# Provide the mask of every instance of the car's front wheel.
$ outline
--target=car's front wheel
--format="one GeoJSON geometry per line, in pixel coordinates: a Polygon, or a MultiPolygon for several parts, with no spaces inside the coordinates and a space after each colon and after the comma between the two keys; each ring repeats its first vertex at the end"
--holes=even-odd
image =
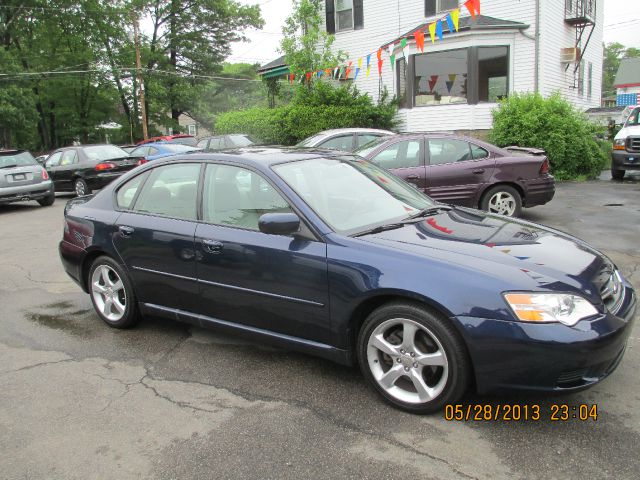
{"type": "Polygon", "coordinates": [[[140,318],[132,285],[124,269],[109,257],[103,256],[97,258],[92,265],[89,272],[88,287],[91,299],[95,309],[102,320],[110,326],[116,328],[128,328],[134,326],[140,318]]]}
{"type": "Polygon", "coordinates": [[[467,390],[470,380],[470,363],[464,343],[447,319],[417,304],[397,302],[382,307],[374,311],[365,321],[360,331],[357,347],[358,358],[362,372],[369,382],[388,402],[404,410],[415,413],[430,413],[440,410],[445,404],[457,402],[467,390]]]}
{"type": "Polygon", "coordinates": [[[612,164],[611,169],[611,173],[612,179],[617,180],[623,180],[623,179],[625,175],[625,170],[615,168],[612,164]]]}
{"type": "Polygon", "coordinates": [[[87,183],[84,179],[80,178],[77,178],[74,182],[74,190],[77,196],[82,196],[89,195],[91,194],[91,190],[87,183]]]}

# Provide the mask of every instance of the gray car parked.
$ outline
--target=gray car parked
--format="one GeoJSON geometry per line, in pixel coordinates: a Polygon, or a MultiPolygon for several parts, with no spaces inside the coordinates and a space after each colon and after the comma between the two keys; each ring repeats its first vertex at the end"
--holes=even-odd
{"type": "Polygon", "coordinates": [[[342,128],[322,131],[299,142],[296,146],[301,147],[315,147],[346,151],[350,152],[372,141],[384,136],[395,135],[392,131],[368,128],[342,128]]]}
{"type": "Polygon", "coordinates": [[[0,205],[13,202],[35,200],[42,206],[53,205],[55,198],[54,186],[46,171],[34,158],[29,152],[21,150],[0,150],[0,205]]]}

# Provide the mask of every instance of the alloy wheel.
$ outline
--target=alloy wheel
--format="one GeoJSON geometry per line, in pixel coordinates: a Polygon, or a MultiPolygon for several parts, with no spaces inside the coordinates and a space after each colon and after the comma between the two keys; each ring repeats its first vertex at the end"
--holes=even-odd
{"type": "Polygon", "coordinates": [[[75,191],[77,196],[82,196],[86,195],[85,183],[81,180],[77,180],[75,183],[75,191]]]}
{"type": "Polygon", "coordinates": [[[449,363],[446,352],[437,337],[427,328],[412,320],[400,318],[385,320],[373,330],[368,340],[367,349],[367,359],[371,373],[380,387],[397,400],[412,404],[421,404],[432,401],[442,393],[447,383],[449,363]]]}
{"type": "Polygon", "coordinates": [[[489,212],[503,215],[508,216],[513,216],[515,212],[517,204],[515,198],[509,193],[504,191],[500,191],[492,195],[490,199],[488,204],[488,208],[489,212]]]}
{"type": "Polygon", "coordinates": [[[121,278],[115,270],[107,265],[99,265],[93,272],[91,282],[91,291],[93,299],[97,308],[104,317],[108,320],[114,322],[121,320],[125,314],[127,302],[127,297],[124,285],[121,278]]]}

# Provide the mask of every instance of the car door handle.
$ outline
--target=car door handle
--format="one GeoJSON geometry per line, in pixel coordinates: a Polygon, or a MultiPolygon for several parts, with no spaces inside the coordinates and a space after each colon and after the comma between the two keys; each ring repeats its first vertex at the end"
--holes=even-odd
{"type": "Polygon", "coordinates": [[[127,226],[120,226],[119,225],[118,230],[123,237],[128,237],[132,235],[135,230],[133,227],[127,226]]]}
{"type": "Polygon", "coordinates": [[[421,178],[419,177],[421,176],[413,174],[415,175],[410,175],[406,177],[404,177],[408,180],[417,180],[421,178]]]}
{"type": "Polygon", "coordinates": [[[477,169],[472,171],[473,174],[483,174],[485,171],[485,169],[477,169]]]}
{"type": "Polygon", "coordinates": [[[203,248],[206,253],[214,254],[218,254],[222,252],[223,247],[223,243],[215,240],[205,239],[202,242],[203,248]]]}

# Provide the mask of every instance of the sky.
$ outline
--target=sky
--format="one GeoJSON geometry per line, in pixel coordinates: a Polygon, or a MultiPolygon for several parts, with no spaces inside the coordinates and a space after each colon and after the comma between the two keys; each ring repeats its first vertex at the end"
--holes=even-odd
{"type": "MultiPolygon", "coordinates": [[[[253,4],[258,3],[261,7],[265,25],[262,30],[251,29],[247,31],[247,35],[252,41],[248,43],[242,42],[234,45],[228,61],[266,64],[280,55],[277,51],[282,37],[281,30],[285,20],[292,10],[292,0],[238,0],[244,4],[253,4]]],[[[605,17],[604,39],[606,43],[619,42],[628,47],[640,48],[640,0],[604,0],[605,17]]]]}

